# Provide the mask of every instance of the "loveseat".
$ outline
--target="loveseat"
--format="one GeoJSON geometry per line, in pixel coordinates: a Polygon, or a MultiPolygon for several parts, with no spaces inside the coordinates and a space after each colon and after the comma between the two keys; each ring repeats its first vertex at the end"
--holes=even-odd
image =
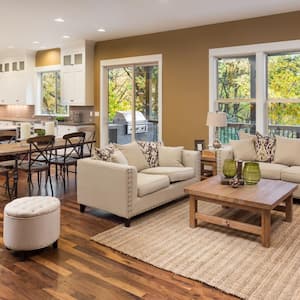
{"type": "Polygon", "coordinates": [[[159,206],[181,197],[184,196],[184,187],[201,180],[200,179],[200,157],[199,152],[195,151],[185,150],[181,147],[164,147],[155,143],[144,142],[141,144],[133,143],[125,145],[112,146],[112,149],[101,150],[97,149],[100,158],[96,156],[92,158],[83,159],[78,161],[77,200],[80,205],[81,212],[84,212],[86,206],[104,210],[121,217],[125,219],[125,226],[129,226],[131,218],[159,206]],[[153,148],[149,150],[149,145],[153,148]]]}
{"type": "Polygon", "coordinates": [[[217,173],[222,175],[224,160],[227,159],[231,159],[247,161],[258,161],[260,167],[262,178],[292,182],[298,184],[298,188],[293,195],[294,198],[300,199],[300,139],[288,138],[277,136],[275,138],[265,137],[259,134],[253,135],[246,134],[241,132],[239,141],[233,141],[228,145],[226,145],[216,151],[217,165],[217,173]]]}

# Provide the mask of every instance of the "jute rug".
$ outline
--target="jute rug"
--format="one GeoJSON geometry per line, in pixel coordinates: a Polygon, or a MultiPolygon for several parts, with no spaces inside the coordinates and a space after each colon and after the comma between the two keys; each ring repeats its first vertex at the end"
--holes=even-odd
{"type": "MultiPolygon", "coordinates": [[[[274,213],[272,220],[272,226],[271,248],[263,248],[258,237],[237,231],[206,224],[205,227],[189,228],[189,209],[187,200],[183,200],[136,219],[129,228],[119,225],[92,238],[95,241],[160,268],[200,281],[230,294],[247,299],[269,299],[275,300],[300,299],[300,205],[294,205],[294,219],[292,223],[286,223],[280,213],[274,213]]],[[[214,213],[235,219],[246,220],[251,223],[259,223],[259,218],[248,213],[235,210],[223,209],[219,206],[210,203],[200,202],[199,206],[202,211],[209,214],[214,213]]]]}

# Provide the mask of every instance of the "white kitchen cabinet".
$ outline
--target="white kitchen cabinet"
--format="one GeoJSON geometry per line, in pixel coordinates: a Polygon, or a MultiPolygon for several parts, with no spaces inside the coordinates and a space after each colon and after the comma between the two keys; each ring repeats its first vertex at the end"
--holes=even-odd
{"type": "Polygon", "coordinates": [[[65,134],[73,133],[74,132],[78,132],[82,127],[86,128],[90,127],[92,128],[96,127],[93,125],[89,125],[85,126],[81,125],[63,125],[59,124],[57,127],[57,136],[58,138],[62,138],[65,134]]]}
{"type": "Polygon", "coordinates": [[[94,44],[90,42],[84,41],[81,45],[81,47],[74,48],[70,47],[68,48],[62,49],[61,54],[62,67],[61,71],[62,89],[62,102],[68,105],[79,106],[85,106],[94,105],[94,99],[93,72],[94,44]]]}
{"type": "Polygon", "coordinates": [[[0,58],[0,104],[8,105],[9,104],[20,104],[24,105],[29,104],[33,104],[33,89],[32,85],[33,81],[33,69],[35,61],[35,57],[33,53],[29,53],[20,57],[12,57],[0,58]]]}

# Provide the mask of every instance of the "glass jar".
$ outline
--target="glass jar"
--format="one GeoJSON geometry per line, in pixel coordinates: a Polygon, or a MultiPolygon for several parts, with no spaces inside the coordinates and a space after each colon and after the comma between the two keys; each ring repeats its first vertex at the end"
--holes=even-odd
{"type": "Polygon", "coordinates": [[[243,177],[246,184],[250,185],[257,184],[261,178],[261,174],[259,164],[256,162],[246,162],[244,166],[243,173],[243,177]]]}
{"type": "Polygon", "coordinates": [[[237,171],[237,168],[235,160],[231,159],[225,159],[224,162],[223,169],[223,173],[226,178],[232,178],[236,175],[237,171]]]}

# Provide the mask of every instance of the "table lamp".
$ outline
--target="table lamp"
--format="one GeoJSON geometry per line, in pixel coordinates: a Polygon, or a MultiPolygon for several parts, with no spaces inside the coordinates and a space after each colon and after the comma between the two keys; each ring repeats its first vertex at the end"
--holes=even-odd
{"type": "Polygon", "coordinates": [[[226,113],[222,112],[208,112],[207,117],[206,125],[208,126],[212,126],[214,129],[214,139],[213,146],[216,150],[217,149],[221,148],[222,144],[220,142],[218,138],[218,128],[221,127],[226,127],[227,125],[227,118],[226,113]]]}

